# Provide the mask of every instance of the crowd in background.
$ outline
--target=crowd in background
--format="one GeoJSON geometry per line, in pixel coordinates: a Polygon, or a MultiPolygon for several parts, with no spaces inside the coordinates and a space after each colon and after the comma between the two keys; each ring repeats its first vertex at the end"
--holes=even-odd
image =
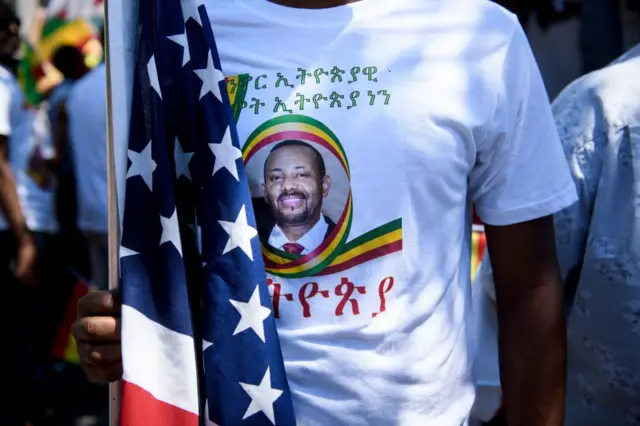
{"type": "MultiPolygon", "coordinates": [[[[102,425],[107,423],[107,388],[87,382],[75,361],[68,329],[76,300],[91,288],[105,289],[107,285],[106,87],[105,64],[92,62],[82,45],[59,42],[41,62],[41,70],[55,69],[56,79],[46,72],[39,76],[41,84],[19,73],[25,50],[20,34],[20,19],[6,3],[0,5],[0,219],[0,282],[3,288],[1,322],[4,327],[1,365],[6,368],[0,399],[0,424],[10,426],[41,426],[102,425]],[[57,301],[53,310],[44,311],[38,306],[42,300],[57,301]]],[[[576,16],[581,19],[580,44],[574,47],[582,53],[582,74],[600,69],[623,54],[629,43],[624,41],[621,14],[640,10],[637,1],[587,0],[577,1],[496,0],[516,13],[525,27],[534,16],[542,30],[576,16]]],[[[564,112],[579,95],[566,91],[553,107],[559,123],[579,127],[580,123],[567,124],[564,112]]],[[[631,261],[620,268],[630,285],[640,286],[634,267],[640,270],[640,261],[627,253],[631,261]]],[[[640,379],[632,372],[619,370],[611,374],[627,382],[627,391],[640,394],[640,379]]],[[[624,326],[640,328],[640,309],[639,305],[624,312],[630,319],[624,326]]],[[[574,156],[576,134],[566,130],[567,158],[574,156]]],[[[588,393],[575,404],[588,406],[599,396],[588,393]]],[[[577,284],[570,296],[583,304],[578,309],[584,311],[584,301],[577,284]]],[[[574,254],[573,274],[582,267],[581,253],[574,254]]],[[[640,425],[639,407],[636,416],[627,415],[627,425],[640,425]]],[[[575,382],[587,386],[588,376],[577,371],[575,382]]],[[[93,25],[94,37],[102,42],[102,29],[93,25]]],[[[584,89],[585,83],[578,83],[566,90],[584,89]]],[[[586,214],[592,214],[594,200],[590,199],[586,214]]],[[[41,22],[38,31],[44,35],[47,26],[41,22]]],[[[634,111],[640,111],[640,93],[634,111]]],[[[583,254],[588,250],[583,247],[574,249],[583,254]]],[[[599,351],[617,351],[607,346],[599,351]]],[[[636,63],[635,70],[640,77],[640,67],[636,63]]],[[[631,78],[631,71],[620,76],[631,78]]],[[[606,172],[616,174],[617,168],[606,172]]]]}
{"type": "Polygon", "coordinates": [[[4,329],[1,357],[7,371],[0,395],[0,425],[41,425],[62,426],[107,424],[107,388],[88,383],[78,364],[70,329],[75,313],[75,301],[92,288],[107,289],[106,96],[104,64],[90,54],[102,40],[101,29],[88,21],[68,20],[58,16],[45,16],[43,10],[33,24],[36,32],[21,38],[20,18],[3,2],[0,6],[0,223],[0,282],[3,288],[2,322],[4,329]]]}

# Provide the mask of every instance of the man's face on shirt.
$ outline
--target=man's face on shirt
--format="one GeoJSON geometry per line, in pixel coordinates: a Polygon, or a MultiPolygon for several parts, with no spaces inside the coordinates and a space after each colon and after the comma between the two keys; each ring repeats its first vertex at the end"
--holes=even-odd
{"type": "Polygon", "coordinates": [[[322,175],[318,154],[312,149],[307,146],[282,146],[270,154],[265,165],[265,182],[263,186],[263,194],[267,203],[279,226],[294,226],[308,224],[312,226],[320,219],[323,197],[327,197],[330,186],[330,178],[322,175]]]}

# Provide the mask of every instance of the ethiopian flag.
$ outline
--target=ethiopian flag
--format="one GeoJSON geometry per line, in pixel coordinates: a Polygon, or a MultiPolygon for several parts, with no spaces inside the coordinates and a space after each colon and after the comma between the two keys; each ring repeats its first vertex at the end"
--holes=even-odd
{"type": "Polygon", "coordinates": [[[58,17],[51,17],[43,26],[39,41],[36,46],[30,45],[27,41],[23,41],[22,61],[19,66],[18,73],[19,80],[24,91],[27,101],[32,105],[36,105],[41,102],[44,93],[62,81],[62,76],[50,63],[52,56],[58,48],[64,45],[69,45],[77,47],[85,53],[87,65],[92,68],[101,62],[103,53],[97,33],[93,26],[87,21],[83,19],[66,20],[58,17]]]}
{"type": "Polygon", "coordinates": [[[79,365],[80,363],[75,340],[72,335],[71,330],[72,325],[76,318],[77,306],[79,300],[90,291],[90,287],[88,283],[79,277],[76,277],[72,291],[67,303],[64,315],[56,333],[56,337],[51,350],[51,356],[56,359],[65,361],[70,364],[79,365]]]}
{"type": "Polygon", "coordinates": [[[486,250],[486,240],[484,228],[482,222],[475,212],[474,208],[473,218],[472,239],[471,268],[471,278],[474,279],[486,250]]]}

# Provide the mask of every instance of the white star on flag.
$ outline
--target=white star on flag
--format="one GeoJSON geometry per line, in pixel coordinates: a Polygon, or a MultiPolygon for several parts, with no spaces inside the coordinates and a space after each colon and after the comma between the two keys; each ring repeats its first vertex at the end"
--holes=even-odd
{"type": "Polygon", "coordinates": [[[120,246],[119,255],[119,264],[122,265],[122,260],[127,257],[138,255],[139,253],[133,250],[127,248],[123,246],[120,246]]]}
{"type": "Polygon", "coordinates": [[[174,153],[175,164],[176,170],[176,177],[184,176],[191,181],[191,177],[189,167],[189,163],[194,154],[195,153],[184,152],[179,140],[176,136],[175,140],[174,153]]]}
{"type": "MultiPolygon", "coordinates": [[[[211,347],[213,346],[213,343],[203,339],[203,348],[202,350],[203,354],[211,347]]],[[[203,371],[206,373],[205,369],[206,370],[204,363],[203,365],[203,371]]],[[[208,416],[208,408],[207,410],[207,418],[208,416]]],[[[208,404],[208,401],[207,402],[208,404]]]]}
{"type": "Polygon", "coordinates": [[[212,176],[218,171],[224,168],[228,170],[231,175],[239,182],[237,167],[237,160],[242,158],[242,152],[237,148],[233,144],[229,127],[227,127],[220,143],[208,143],[209,147],[215,157],[215,159],[212,176]]]}
{"type": "Polygon", "coordinates": [[[178,217],[177,212],[175,208],[172,214],[169,218],[165,218],[161,214],[160,217],[162,228],[162,232],[161,239],[159,244],[162,245],[168,242],[172,243],[180,254],[182,257],[182,251],[180,238],[178,217]]]}
{"type": "Polygon", "coordinates": [[[263,412],[268,419],[275,425],[275,419],[273,405],[276,400],[282,395],[283,391],[271,387],[271,382],[270,369],[268,368],[259,386],[239,382],[245,392],[250,396],[252,400],[243,418],[243,420],[259,412],[263,412]]]}
{"type": "Polygon", "coordinates": [[[188,41],[185,27],[185,32],[181,34],[171,35],[173,36],[167,36],[168,39],[179,45],[183,47],[183,57],[182,66],[184,67],[190,60],[190,53],[188,41]]]}
{"type": "Polygon", "coordinates": [[[153,191],[152,184],[152,176],[157,166],[156,162],[152,159],[152,143],[150,140],[148,144],[140,153],[128,149],[128,157],[132,164],[129,169],[126,176],[127,179],[137,176],[141,177],[147,185],[150,191],[153,191]]]}
{"type": "Polygon", "coordinates": [[[121,246],[119,252],[119,258],[122,259],[130,256],[134,256],[139,254],[139,253],[133,250],[127,248],[123,246],[121,246]]]}
{"type": "Polygon", "coordinates": [[[200,100],[209,93],[211,93],[222,103],[222,96],[219,82],[224,81],[224,75],[221,70],[216,69],[213,62],[211,51],[208,52],[207,67],[204,69],[197,69],[193,72],[199,77],[202,82],[202,87],[200,93],[200,100]]]}
{"type": "Polygon", "coordinates": [[[181,6],[184,20],[185,24],[192,17],[201,27],[203,24],[198,10],[200,5],[204,5],[204,0],[181,0],[181,6]]]}
{"type": "Polygon", "coordinates": [[[205,340],[203,340],[203,351],[205,351],[211,347],[212,345],[213,347],[213,343],[209,342],[205,340]]]}
{"type": "Polygon", "coordinates": [[[219,220],[218,221],[225,231],[230,236],[222,254],[225,254],[238,247],[253,261],[251,243],[251,239],[257,235],[257,230],[248,225],[245,205],[243,205],[235,222],[231,222],[219,220]]]}
{"type": "Polygon", "coordinates": [[[155,55],[152,55],[147,65],[147,69],[150,81],[150,85],[156,92],[161,99],[163,99],[157,71],[157,67],[155,59],[155,55]]]}
{"type": "Polygon", "coordinates": [[[230,302],[241,316],[241,318],[234,332],[234,336],[248,329],[252,329],[264,344],[266,342],[265,338],[263,321],[269,316],[271,312],[269,308],[262,306],[259,291],[259,286],[256,287],[251,297],[247,303],[231,300],[230,302]]]}

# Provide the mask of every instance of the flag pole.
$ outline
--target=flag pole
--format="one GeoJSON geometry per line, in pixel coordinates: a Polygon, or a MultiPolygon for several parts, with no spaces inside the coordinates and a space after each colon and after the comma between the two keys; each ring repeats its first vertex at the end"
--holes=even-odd
{"type": "MultiPolygon", "coordinates": [[[[113,289],[118,287],[119,270],[118,253],[120,237],[117,189],[113,129],[113,109],[110,60],[109,35],[109,0],[104,1],[104,37],[103,41],[106,70],[106,93],[107,127],[106,131],[107,139],[107,156],[108,206],[109,276],[109,288],[113,289]]],[[[109,426],[118,426],[119,420],[119,382],[109,384],[109,426]]]]}

